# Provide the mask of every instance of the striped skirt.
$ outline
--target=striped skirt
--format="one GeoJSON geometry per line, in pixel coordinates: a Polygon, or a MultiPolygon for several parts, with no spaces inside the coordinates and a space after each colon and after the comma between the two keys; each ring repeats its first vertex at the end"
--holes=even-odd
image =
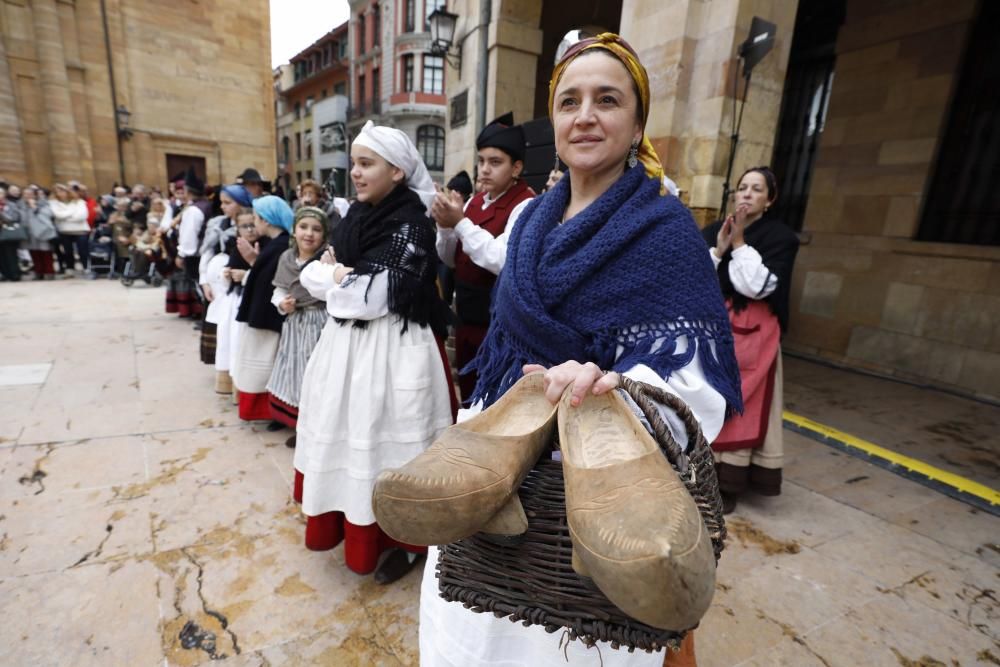
{"type": "Polygon", "coordinates": [[[176,313],[181,317],[199,317],[202,312],[202,306],[197,294],[195,281],[188,277],[182,269],[173,272],[167,280],[165,312],[170,313],[176,313]]]}
{"type": "MultiPolygon", "coordinates": [[[[267,390],[278,402],[272,401],[281,414],[287,414],[290,420],[297,415],[303,378],[309,358],[321,335],[329,316],[324,307],[322,305],[294,311],[284,322],[272,372],[267,385],[267,390]],[[288,408],[294,408],[295,416],[288,408]]],[[[287,420],[274,416],[277,420],[290,425],[287,420]]]]}

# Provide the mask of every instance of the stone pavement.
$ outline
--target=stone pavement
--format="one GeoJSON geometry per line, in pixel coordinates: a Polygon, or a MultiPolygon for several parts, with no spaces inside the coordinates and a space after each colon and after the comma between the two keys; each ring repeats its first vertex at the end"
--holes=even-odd
{"type": "MultiPolygon", "coordinates": [[[[162,313],[163,290],[77,280],[0,286],[0,665],[117,665],[140,666],[205,664],[226,656],[226,665],[416,665],[418,573],[387,589],[345,570],[341,549],[316,554],[301,547],[303,522],[289,496],[292,453],[281,444],[288,433],[269,434],[239,421],[232,405],[212,391],[213,370],[198,361],[197,336],[188,323],[162,313]]],[[[1000,520],[786,430],[787,478],[783,496],[743,501],[729,523],[732,538],[721,562],[717,596],[696,637],[700,666],[962,666],[1000,664],[1000,520]]],[[[862,399],[866,377],[846,383],[856,406],[837,393],[839,372],[789,359],[786,368],[789,404],[816,420],[834,408],[859,427],[869,422],[862,399]]],[[[997,409],[948,397],[969,427],[996,452],[997,409]]],[[[937,393],[906,393],[908,416],[942,410],[937,393]]],[[[935,431],[912,427],[906,437],[940,454],[955,443],[934,441],[935,431]]]]}

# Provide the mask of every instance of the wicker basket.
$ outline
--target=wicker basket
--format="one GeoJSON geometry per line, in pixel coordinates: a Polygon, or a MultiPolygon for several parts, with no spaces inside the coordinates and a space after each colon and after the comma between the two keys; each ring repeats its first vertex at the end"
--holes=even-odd
{"type": "MultiPolygon", "coordinates": [[[[517,544],[500,545],[478,535],[441,547],[437,568],[440,594],[446,600],[460,602],[476,613],[488,612],[530,625],[541,625],[549,632],[565,629],[571,639],[579,639],[589,646],[598,641],[610,642],[613,647],[652,651],[667,647],[676,650],[685,632],[666,631],[648,626],[625,615],[599,591],[593,582],[576,574],[571,567],[572,547],[565,516],[562,464],[552,460],[547,450],[529,474],[520,489],[519,495],[529,520],[529,530],[517,544]]],[[[718,561],[726,535],[722,504],[711,450],[689,408],[677,396],[622,377],[622,385],[646,417],[660,446],[695,500],[707,528],[718,561]],[[684,454],[656,409],[656,402],[671,407],[685,423],[691,448],[684,454]]]]}

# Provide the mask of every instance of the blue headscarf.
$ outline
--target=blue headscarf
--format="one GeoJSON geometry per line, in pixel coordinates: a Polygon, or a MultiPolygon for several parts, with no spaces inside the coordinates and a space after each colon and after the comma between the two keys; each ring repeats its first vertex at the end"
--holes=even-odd
{"type": "Polygon", "coordinates": [[[253,198],[247,189],[243,185],[237,184],[232,184],[223,186],[222,191],[224,193],[241,206],[246,207],[252,206],[253,198]]]}
{"type": "Polygon", "coordinates": [[[291,234],[293,224],[294,214],[292,210],[285,200],[279,197],[271,195],[266,195],[252,201],[253,211],[271,225],[278,227],[291,234]]]}

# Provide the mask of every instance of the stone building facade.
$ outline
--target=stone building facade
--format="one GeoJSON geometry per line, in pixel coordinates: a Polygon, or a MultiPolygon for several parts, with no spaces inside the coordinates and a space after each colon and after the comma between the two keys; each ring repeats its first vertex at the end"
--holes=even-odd
{"type": "Polygon", "coordinates": [[[33,182],[49,187],[55,182],[75,179],[104,192],[116,181],[164,186],[174,170],[192,163],[210,183],[230,181],[250,164],[267,176],[275,170],[270,43],[269,7],[266,1],[203,0],[197,3],[165,3],[146,0],[5,0],[0,3],[0,176],[14,182],[33,182]],[[118,106],[129,112],[128,132],[121,135],[121,160],[115,110],[118,106]]]}
{"type": "MultiPolygon", "coordinates": [[[[984,203],[977,211],[949,214],[980,235],[934,240],[937,207],[935,183],[949,175],[948,156],[961,155],[960,140],[953,139],[962,98],[968,62],[1000,62],[995,43],[980,39],[980,52],[969,53],[975,26],[991,24],[997,10],[988,2],[915,0],[627,0],[586,4],[569,0],[495,0],[485,5],[477,0],[452,0],[447,8],[459,16],[453,52],[462,54],[460,69],[446,68],[449,109],[445,173],[474,168],[474,141],[483,120],[512,109],[518,122],[546,116],[545,101],[556,45],[571,28],[617,30],[636,48],[651,77],[651,114],[646,131],[700,225],[715,219],[721,203],[734,116],[734,97],[743,95],[737,54],[755,15],[776,24],[775,48],[753,69],[732,180],[749,166],[776,163],[782,192],[798,191],[802,213],[788,222],[800,232],[802,245],[793,277],[790,329],[783,343],[785,350],[1000,400],[1000,214],[984,203]],[[801,72],[817,57],[829,67],[803,92],[801,72]],[[797,151],[799,171],[778,170],[797,151]],[[485,48],[488,66],[482,81],[477,65],[485,48]],[[811,43],[816,30],[829,36],[829,42],[811,43]]],[[[983,173],[995,173],[996,114],[981,121],[985,148],[974,152],[983,173]]]]}
{"type": "Polygon", "coordinates": [[[348,25],[344,23],[330,31],[290,59],[286,76],[290,78],[280,92],[282,115],[279,119],[278,153],[281,174],[279,180],[288,192],[305,179],[318,179],[322,177],[316,161],[319,129],[314,119],[314,105],[334,96],[347,97],[349,64],[348,25]]]}
{"type": "Polygon", "coordinates": [[[428,54],[431,39],[425,19],[437,8],[446,6],[444,0],[350,0],[351,12],[350,26],[351,54],[349,132],[353,137],[367,120],[403,130],[409,135],[421,153],[432,177],[439,182],[444,180],[445,154],[445,65],[443,57],[428,54]]]}

